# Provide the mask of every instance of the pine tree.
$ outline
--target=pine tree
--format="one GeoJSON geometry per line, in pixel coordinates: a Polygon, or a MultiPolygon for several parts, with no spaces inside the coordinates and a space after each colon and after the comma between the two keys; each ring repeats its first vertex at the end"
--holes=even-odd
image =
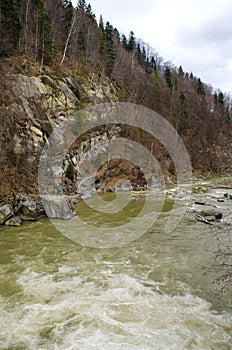
{"type": "Polygon", "coordinates": [[[100,15],[99,23],[98,27],[99,29],[100,39],[100,43],[99,50],[101,55],[103,56],[105,53],[105,31],[103,19],[102,15],[100,15]]]}
{"type": "Polygon", "coordinates": [[[71,25],[72,20],[73,16],[73,8],[71,0],[63,0],[63,8],[64,9],[63,22],[65,27],[66,35],[67,33],[68,32],[71,25]]]}
{"type": "Polygon", "coordinates": [[[157,66],[154,56],[152,56],[150,62],[150,66],[152,70],[152,73],[155,73],[157,69],[157,66]]]}
{"type": "Polygon", "coordinates": [[[136,53],[137,59],[139,64],[142,65],[142,55],[140,45],[138,42],[136,48],[136,53]]]}
{"type": "Polygon", "coordinates": [[[19,8],[18,4],[16,0],[0,0],[0,37],[1,41],[0,50],[0,56],[7,56],[14,53],[14,52],[17,47],[18,41],[20,37],[21,33],[21,27],[19,13],[19,8]]]}
{"type": "Polygon", "coordinates": [[[165,70],[165,74],[164,72],[166,82],[169,88],[172,90],[173,86],[173,78],[172,73],[170,67],[167,66],[165,70]]]}
{"type": "Polygon", "coordinates": [[[178,71],[178,78],[180,79],[184,77],[184,72],[182,66],[179,66],[178,71]]]}
{"type": "Polygon", "coordinates": [[[77,7],[76,7],[79,12],[86,13],[87,11],[87,5],[85,0],[78,0],[77,7]]]}
{"type": "Polygon", "coordinates": [[[78,33],[78,37],[77,42],[78,46],[78,50],[83,54],[85,53],[87,45],[86,38],[86,30],[87,32],[86,24],[84,23],[82,23],[78,33]]]}
{"type": "Polygon", "coordinates": [[[73,181],[75,177],[75,170],[73,164],[70,162],[65,173],[66,177],[70,180],[73,181]]]}
{"type": "Polygon", "coordinates": [[[87,15],[90,19],[95,21],[95,17],[96,17],[92,10],[92,8],[90,4],[88,4],[86,8],[86,13],[87,15]]]}
{"type": "Polygon", "coordinates": [[[224,94],[221,92],[219,92],[218,97],[218,105],[222,108],[224,108],[224,94]]]}
{"type": "Polygon", "coordinates": [[[117,29],[118,28],[114,28],[113,35],[114,40],[114,44],[116,45],[120,44],[120,35],[117,29]]]}
{"type": "Polygon", "coordinates": [[[216,106],[218,103],[218,96],[217,92],[214,92],[214,102],[216,106]]]}
{"type": "Polygon", "coordinates": [[[67,24],[65,24],[65,37],[63,55],[60,64],[61,67],[63,63],[67,53],[68,53],[72,35],[73,33],[76,21],[76,13],[78,12],[74,11],[74,10],[71,3],[70,4],[70,0],[65,0],[67,3],[67,7],[66,5],[67,10],[66,19],[67,24]]]}
{"type": "MultiPolygon", "coordinates": [[[[36,4],[36,12],[37,14],[36,19],[36,23],[35,28],[36,26],[35,51],[35,57],[39,62],[40,60],[41,67],[45,64],[50,64],[52,60],[52,58],[54,51],[54,46],[53,44],[54,40],[54,36],[51,21],[47,14],[46,10],[44,6],[44,1],[42,0],[37,0],[33,2],[36,4]]],[[[26,42],[25,45],[26,47],[26,42]]]]}
{"type": "MultiPolygon", "coordinates": [[[[73,8],[71,0],[63,0],[63,18],[64,34],[63,32],[64,37],[64,41],[66,41],[70,31],[71,25],[72,27],[73,15],[73,8]]],[[[65,46],[65,43],[64,44],[65,46]]]]}
{"type": "Polygon", "coordinates": [[[136,44],[135,43],[135,39],[133,31],[131,31],[129,35],[129,38],[127,46],[127,50],[130,52],[134,51],[135,49],[136,44]]]}
{"type": "Polygon", "coordinates": [[[147,65],[147,56],[145,47],[143,45],[142,54],[142,64],[145,68],[147,65]]]}
{"type": "Polygon", "coordinates": [[[179,98],[180,102],[181,105],[185,105],[187,100],[187,99],[183,91],[182,90],[179,98]]]}
{"type": "Polygon", "coordinates": [[[176,91],[178,90],[178,80],[176,75],[174,75],[173,78],[173,90],[176,91]]]}
{"type": "Polygon", "coordinates": [[[202,95],[204,96],[206,94],[204,84],[202,82],[200,78],[198,78],[197,83],[197,91],[198,95],[202,95]]]}
{"type": "Polygon", "coordinates": [[[126,51],[127,49],[127,45],[128,45],[126,36],[123,34],[122,35],[121,42],[122,46],[126,51]]]}
{"type": "Polygon", "coordinates": [[[109,77],[112,73],[113,68],[116,57],[116,54],[114,48],[113,36],[114,30],[112,25],[108,22],[107,22],[105,26],[105,46],[106,64],[106,72],[109,77]]]}

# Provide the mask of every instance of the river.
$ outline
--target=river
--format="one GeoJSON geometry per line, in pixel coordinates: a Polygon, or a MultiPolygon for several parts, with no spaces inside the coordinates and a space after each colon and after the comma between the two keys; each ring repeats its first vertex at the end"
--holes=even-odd
{"type": "MultiPolygon", "coordinates": [[[[19,228],[0,227],[0,242],[1,246],[0,267],[1,274],[0,289],[0,350],[11,350],[59,350],[120,350],[180,350],[184,349],[205,350],[232,350],[232,306],[229,298],[221,294],[214,281],[218,276],[218,271],[214,268],[217,243],[215,232],[211,227],[196,221],[192,211],[187,212],[179,225],[168,234],[163,228],[173,205],[173,201],[170,191],[161,214],[151,229],[135,240],[119,247],[102,248],[83,246],[59,233],[48,219],[42,218],[37,222],[25,223],[19,228]]],[[[96,222],[98,227],[103,220],[106,227],[118,225],[143,205],[143,197],[141,200],[133,199],[121,216],[110,215],[108,219],[86,209],[86,204],[82,201],[77,206],[78,215],[96,222]]],[[[112,194],[104,194],[103,199],[110,201],[112,194]]]]}

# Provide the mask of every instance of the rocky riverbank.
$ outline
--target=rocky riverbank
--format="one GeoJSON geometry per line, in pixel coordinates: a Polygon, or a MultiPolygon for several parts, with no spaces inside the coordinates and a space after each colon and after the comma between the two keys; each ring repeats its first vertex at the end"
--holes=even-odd
{"type": "MultiPolygon", "coordinates": [[[[25,221],[30,221],[37,220],[42,216],[48,216],[51,218],[64,219],[70,219],[75,213],[75,204],[81,200],[92,196],[94,192],[89,193],[87,188],[82,188],[82,193],[78,190],[78,186],[75,182],[66,178],[63,180],[64,186],[64,191],[63,195],[46,196],[42,196],[42,201],[40,195],[17,194],[13,200],[1,206],[0,207],[0,225],[17,226],[21,225],[25,221]]],[[[165,195],[165,199],[170,199],[184,201],[186,196],[185,186],[188,186],[188,192],[192,191],[191,200],[188,200],[188,210],[192,212],[195,219],[205,224],[212,225],[218,222],[232,224],[232,212],[231,208],[232,202],[232,187],[229,185],[223,185],[217,180],[193,182],[193,184],[182,184],[178,185],[170,183],[170,178],[168,183],[165,188],[156,184],[155,188],[157,196],[165,195]],[[177,189],[183,186],[183,190],[177,195],[177,189]]],[[[95,193],[100,192],[127,191],[134,189],[128,184],[126,183],[118,188],[100,188],[97,181],[98,187],[95,189],[95,193]]],[[[154,188],[144,187],[137,187],[133,190],[139,191],[141,193],[154,190],[154,188]]],[[[229,179],[222,178],[221,181],[229,182],[229,179]]]]}

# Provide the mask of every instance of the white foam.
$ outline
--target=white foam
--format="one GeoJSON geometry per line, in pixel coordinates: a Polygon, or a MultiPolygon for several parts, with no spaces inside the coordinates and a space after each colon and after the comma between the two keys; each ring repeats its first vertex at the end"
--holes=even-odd
{"type": "Polygon", "coordinates": [[[17,283],[24,290],[17,304],[11,306],[6,298],[0,298],[1,310],[0,326],[1,332],[0,345],[1,349],[12,347],[32,350],[36,349],[45,350],[51,349],[100,350],[146,350],[163,349],[167,350],[196,349],[206,350],[219,349],[229,349],[231,319],[230,315],[221,315],[214,313],[209,309],[211,305],[202,299],[189,293],[187,288],[183,295],[170,295],[159,292],[159,284],[144,277],[143,280],[139,280],[126,273],[113,273],[109,266],[103,271],[97,271],[99,276],[92,274],[92,279],[88,273],[82,277],[76,268],[68,266],[62,266],[58,271],[51,274],[42,274],[28,269],[19,275],[17,283]]]}

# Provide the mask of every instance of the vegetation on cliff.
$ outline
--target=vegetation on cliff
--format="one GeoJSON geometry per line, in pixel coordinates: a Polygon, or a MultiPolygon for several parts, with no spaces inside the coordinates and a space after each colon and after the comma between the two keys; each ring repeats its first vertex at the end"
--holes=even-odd
{"type": "MultiPolygon", "coordinates": [[[[132,30],[127,37],[102,18],[97,20],[90,5],[83,0],[79,0],[75,9],[70,0],[0,0],[0,62],[3,75],[0,100],[1,104],[0,118],[1,126],[1,178],[5,177],[9,167],[13,175],[9,183],[10,188],[14,178],[37,173],[35,163],[26,161],[31,157],[31,150],[25,137],[27,106],[33,113],[33,117],[39,124],[44,142],[51,129],[51,120],[58,111],[54,108],[55,100],[59,98],[61,86],[59,81],[69,76],[68,86],[76,96],[76,100],[71,107],[67,105],[66,109],[71,108],[81,109],[89,103],[100,103],[100,99],[91,99],[85,93],[87,80],[89,85],[97,85],[99,79],[105,80],[110,87],[113,100],[131,102],[143,105],[160,113],[173,125],[183,140],[189,152],[194,170],[200,173],[223,173],[231,171],[231,147],[230,143],[232,127],[231,122],[232,115],[230,95],[214,89],[189,72],[184,72],[182,66],[176,67],[170,62],[164,62],[157,52],[141,41],[137,39],[132,30]],[[12,80],[19,75],[40,77],[45,85],[49,86],[50,102],[49,106],[26,95],[26,102],[16,93],[11,96],[11,88],[6,89],[10,72],[12,80]],[[19,156],[15,154],[18,139],[25,144],[23,153],[19,156]],[[71,76],[78,80],[78,86],[73,82],[71,76]],[[20,109],[11,107],[16,105],[22,105],[20,109]]],[[[172,165],[161,145],[153,144],[153,140],[146,134],[142,135],[140,130],[125,129],[124,134],[133,139],[143,139],[142,143],[155,153],[160,162],[168,160],[170,174],[175,173],[172,165]]],[[[103,94],[102,101],[112,100],[103,94]]]]}

